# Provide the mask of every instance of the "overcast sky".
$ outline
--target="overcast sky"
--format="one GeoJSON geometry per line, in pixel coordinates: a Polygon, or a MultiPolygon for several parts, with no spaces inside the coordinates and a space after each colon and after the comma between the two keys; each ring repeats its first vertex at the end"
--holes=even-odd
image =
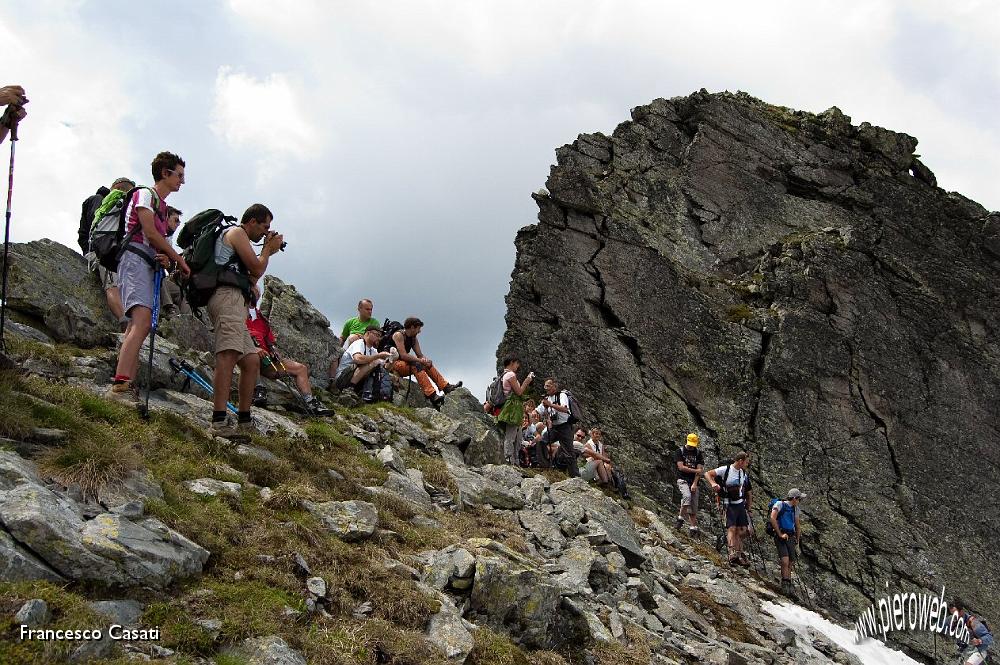
{"type": "Polygon", "coordinates": [[[0,0],[0,84],[21,83],[31,99],[18,144],[12,227],[15,242],[50,237],[74,248],[81,200],[122,174],[150,182],[149,162],[159,150],[171,150],[186,159],[187,184],[169,200],[188,215],[215,206],[237,216],[251,203],[264,202],[276,213],[273,227],[285,234],[289,249],[271,262],[270,271],[297,286],[339,328],[362,296],[373,298],[377,318],[419,315],[426,323],[422,347],[451,380],[463,379],[480,395],[493,372],[518,228],[535,222],[537,208],[529,195],[543,185],[556,148],[584,132],[611,132],[638,105],[699,90],[743,90],[772,103],[819,113],[836,104],[857,124],[866,121],[918,137],[918,152],[945,189],[958,191],[992,209],[999,209],[1000,4],[989,0],[824,2],[519,1],[485,2],[250,0],[168,2],[0,0]]]}

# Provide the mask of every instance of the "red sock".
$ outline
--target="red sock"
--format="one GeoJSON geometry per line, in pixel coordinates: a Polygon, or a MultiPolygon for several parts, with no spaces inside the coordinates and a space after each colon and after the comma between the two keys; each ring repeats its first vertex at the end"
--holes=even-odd
{"type": "Polygon", "coordinates": [[[130,377],[126,375],[115,375],[113,379],[113,383],[122,383],[130,381],[130,377]]]}

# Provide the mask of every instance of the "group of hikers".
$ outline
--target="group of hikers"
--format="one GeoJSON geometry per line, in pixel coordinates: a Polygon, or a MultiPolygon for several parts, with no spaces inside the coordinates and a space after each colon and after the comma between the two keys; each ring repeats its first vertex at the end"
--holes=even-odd
{"type": "MultiPolygon", "coordinates": [[[[283,236],[271,228],[273,213],[260,202],[249,206],[238,222],[213,209],[193,216],[176,238],[183,254],[170,241],[181,224],[182,212],[165,201],[185,183],[185,162],[176,154],[161,151],[151,162],[152,187],[136,186],[134,180],[123,176],[82,203],[79,244],[106,296],[108,307],[124,333],[108,397],[139,403],[138,375],[141,348],[155,328],[161,314],[207,311],[214,337],[215,364],[211,386],[213,405],[210,434],[236,441],[248,440],[253,429],[251,406],[267,406],[267,392],[259,378],[289,379],[306,415],[328,416],[334,413],[313,394],[308,365],[278,354],[275,333],[257,305],[261,295],[259,285],[272,257],[286,247],[283,236]],[[235,370],[239,368],[237,406],[228,403],[235,370]],[[236,422],[230,421],[226,410],[235,412],[236,422]]],[[[387,321],[384,327],[372,316],[373,302],[363,298],[358,304],[358,315],[346,321],[339,339],[345,351],[330,364],[327,388],[332,391],[352,389],[367,403],[391,398],[393,382],[412,375],[433,407],[439,408],[445,396],[463,383],[449,383],[421,349],[418,337],[425,324],[418,317],[409,317],[402,323],[387,321]]]]}
{"type": "MultiPolygon", "coordinates": [[[[78,241],[106,295],[108,306],[124,332],[109,397],[138,402],[137,378],[141,347],[154,329],[161,311],[191,311],[184,285],[195,284],[202,291],[214,334],[215,356],[211,434],[235,440],[248,439],[252,428],[251,405],[266,406],[267,396],[259,377],[292,379],[309,415],[333,415],[313,394],[307,365],[278,355],[275,334],[258,308],[259,284],[272,256],[285,248],[283,236],[272,229],[273,213],[262,203],[251,204],[236,225],[216,211],[205,211],[188,222],[209,253],[208,267],[191,265],[170,243],[183,213],[165,201],[185,183],[185,161],[171,152],[160,152],[151,163],[152,187],[136,187],[134,179],[122,177],[84,201],[78,241]],[[101,219],[117,214],[124,223],[118,231],[119,242],[98,257],[94,235],[101,219]],[[236,423],[226,420],[234,368],[240,367],[236,423]],[[212,279],[197,281],[202,270],[212,279]]],[[[535,372],[519,381],[520,359],[508,355],[498,376],[488,387],[484,410],[495,417],[502,434],[503,455],[508,465],[562,468],[568,475],[615,487],[627,499],[624,475],[614,466],[600,428],[573,427],[584,419],[576,399],[552,377],[545,379],[540,402],[527,397],[535,372]]],[[[346,320],[339,339],[345,351],[328,366],[328,390],[354,390],[366,403],[391,398],[393,382],[412,375],[431,404],[439,409],[444,397],[463,383],[450,383],[421,349],[418,337],[425,323],[416,317],[379,324],[370,298],[358,302],[358,316],[346,320]]],[[[730,566],[750,566],[744,545],[756,535],[751,510],[750,453],[740,451],[731,462],[706,471],[698,434],[691,432],[674,456],[681,504],[675,527],[697,537],[699,484],[703,478],[715,494],[725,529],[730,566]]],[[[801,502],[808,496],[796,488],[770,501],[764,531],[772,537],[780,563],[782,591],[793,596],[792,573],[800,538],[801,502]]],[[[965,665],[981,665],[994,639],[987,623],[958,598],[948,607],[969,630],[971,644],[959,643],[960,652],[971,649],[965,665]]],[[[0,142],[16,138],[17,123],[25,117],[26,92],[19,86],[0,87],[0,106],[7,107],[0,121],[0,142]]],[[[188,246],[199,245],[194,237],[188,237],[188,246]]]]}
{"type": "Polygon", "coordinates": [[[513,355],[503,358],[502,370],[487,389],[484,411],[494,416],[501,433],[504,463],[524,467],[556,468],[572,476],[614,487],[623,497],[629,498],[624,473],[614,467],[600,427],[585,428],[576,425],[583,422],[583,414],[571,391],[562,389],[556,377],[545,378],[541,400],[537,402],[528,395],[535,378],[534,372],[529,372],[522,381],[517,378],[522,364],[520,359],[513,355]]]}

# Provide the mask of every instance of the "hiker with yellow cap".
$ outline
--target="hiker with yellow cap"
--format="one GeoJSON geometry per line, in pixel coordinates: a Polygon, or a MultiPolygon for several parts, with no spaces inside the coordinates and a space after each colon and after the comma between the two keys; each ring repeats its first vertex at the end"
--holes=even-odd
{"type": "Polygon", "coordinates": [[[676,466],[678,471],[677,486],[681,495],[680,511],[676,523],[676,528],[682,528],[686,518],[689,522],[689,533],[693,536],[699,533],[697,522],[698,498],[698,486],[704,466],[704,459],[703,454],[699,449],[699,437],[697,433],[688,433],[686,441],[686,445],[677,450],[674,456],[676,466]]]}

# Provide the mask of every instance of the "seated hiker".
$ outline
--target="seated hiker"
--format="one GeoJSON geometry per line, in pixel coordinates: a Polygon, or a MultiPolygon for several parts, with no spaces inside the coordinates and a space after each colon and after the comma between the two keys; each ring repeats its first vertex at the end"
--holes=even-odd
{"type": "Polygon", "coordinates": [[[382,375],[384,374],[383,366],[393,355],[387,351],[378,352],[378,346],[381,336],[381,329],[372,322],[362,337],[351,344],[344,352],[340,360],[338,371],[335,381],[336,388],[342,390],[349,387],[361,394],[363,399],[370,402],[379,398],[376,392],[381,392],[382,375]]]}
{"type": "Polygon", "coordinates": [[[441,375],[431,359],[423,354],[417,338],[424,324],[418,317],[408,317],[403,323],[403,328],[392,335],[392,342],[399,358],[391,366],[398,376],[415,376],[424,395],[434,407],[439,409],[445,395],[462,386],[462,381],[452,385],[441,375]],[[444,395],[436,394],[439,388],[444,395]]]}
{"type": "MultiPolygon", "coordinates": [[[[308,366],[297,361],[281,357],[275,348],[276,338],[269,323],[257,307],[248,308],[246,325],[257,348],[261,361],[261,375],[272,380],[278,380],[285,375],[293,378],[309,415],[324,416],[333,415],[333,410],[326,407],[312,393],[308,366]]],[[[266,389],[261,383],[255,387],[253,406],[267,406],[266,389]]]]}
{"type": "Polygon", "coordinates": [[[782,591],[788,595],[793,593],[791,575],[796,555],[796,547],[799,543],[800,525],[800,513],[799,502],[808,496],[795,487],[788,491],[786,500],[773,500],[768,519],[773,533],[781,570],[781,581],[782,591]]]}
{"type": "MultiPolygon", "coordinates": [[[[360,338],[372,323],[377,327],[381,326],[380,322],[372,317],[373,305],[372,300],[366,298],[359,301],[357,307],[359,316],[350,318],[345,322],[339,339],[342,347],[346,348],[360,338]]],[[[339,365],[340,357],[332,359],[328,372],[330,388],[333,389],[339,365]]]]}
{"type": "Polygon", "coordinates": [[[992,633],[987,623],[980,617],[970,611],[967,602],[957,598],[949,604],[949,613],[957,616],[968,632],[961,631],[956,642],[959,653],[964,653],[968,649],[972,648],[972,653],[963,661],[965,665],[980,665],[986,662],[989,649],[994,640],[992,633]],[[970,638],[970,642],[963,641],[966,636],[970,638]]]}
{"type": "Polygon", "coordinates": [[[601,429],[596,427],[591,429],[589,438],[584,445],[582,454],[587,463],[581,473],[581,477],[585,480],[590,481],[597,479],[600,485],[607,484],[611,482],[613,472],[611,459],[606,452],[601,429]]]}
{"type": "Polygon", "coordinates": [[[731,464],[720,466],[707,472],[706,477],[725,509],[725,516],[730,565],[738,565],[749,566],[749,561],[743,553],[743,541],[749,530],[749,517],[748,508],[751,504],[751,484],[746,469],[750,463],[750,455],[746,452],[738,452],[731,464]]]}

